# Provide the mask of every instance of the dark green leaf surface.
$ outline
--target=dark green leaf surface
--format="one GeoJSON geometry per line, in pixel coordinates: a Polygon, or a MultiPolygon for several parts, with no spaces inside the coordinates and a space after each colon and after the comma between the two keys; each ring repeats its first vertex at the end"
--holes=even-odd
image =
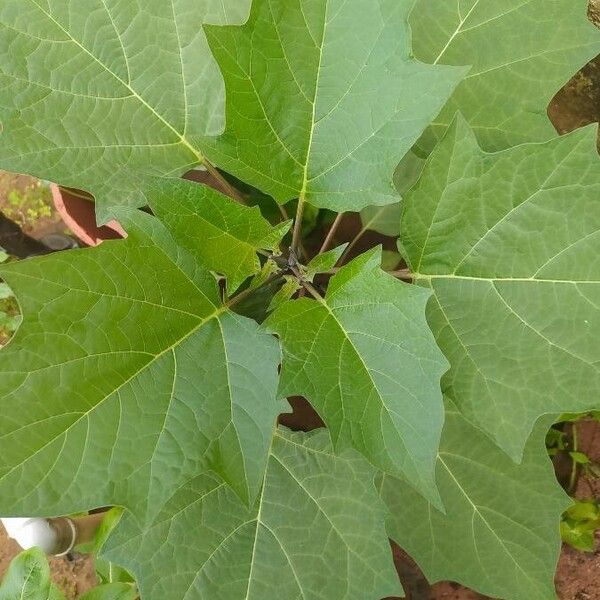
{"type": "Polygon", "coordinates": [[[448,405],[437,466],[437,480],[446,511],[443,515],[401,481],[385,475],[381,489],[383,498],[390,510],[389,533],[419,564],[429,581],[450,580],[462,583],[484,594],[508,600],[550,600],[556,597],[553,579],[560,549],[559,518],[569,501],[556,482],[551,464],[544,451],[544,437],[550,421],[544,419],[527,445],[522,464],[517,465],[480,431],[463,418],[453,407],[448,405]]]}
{"type": "Polygon", "coordinates": [[[5,266],[1,272],[18,295],[25,317],[22,327],[0,355],[0,434],[3,443],[0,461],[0,515],[68,514],[81,509],[115,504],[130,508],[141,522],[155,514],[176,488],[201,469],[212,468],[226,479],[242,497],[253,499],[260,487],[274,420],[285,404],[276,399],[277,367],[281,357],[276,341],[251,321],[232,312],[220,303],[216,283],[153,217],[141,213],[130,217],[127,240],[107,242],[96,248],[58,253],[5,266]]]}
{"type": "Polygon", "coordinates": [[[201,160],[198,136],[219,134],[224,126],[223,81],[206,42],[202,24],[243,23],[247,17],[251,0],[145,0],[141,3],[121,0],[4,0],[0,5],[0,119],[3,125],[0,140],[0,167],[12,171],[29,173],[65,185],[84,189],[94,194],[104,212],[112,205],[142,205],[139,175],[179,175],[201,160]]]}
{"type": "Polygon", "coordinates": [[[394,237],[399,235],[400,226],[401,208],[399,203],[393,204],[381,207],[371,206],[364,208],[360,213],[360,217],[363,229],[366,231],[372,230],[387,236],[394,237]]]}
{"type": "Polygon", "coordinates": [[[312,282],[315,276],[320,273],[325,273],[333,269],[349,244],[342,244],[342,245],[321,254],[316,255],[309,263],[306,268],[306,278],[312,282]]]}
{"type": "Polygon", "coordinates": [[[45,555],[39,548],[33,548],[17,555],[12,561],[0,585],[0,600],[65,600],[64,596],[51,582],[49,565],[45,555]]]}
{"type": "Polygon", "coordinates": [[[281,287],[273,296],[266,311],[271,312],[287,301],[299,290],[301,286],[295,277],[286,276],[284,283],[281,287]]]}
{"type": "Polygon", "coordinates": [[[107,557],[123,564],[136,573],[144,600],[163,600],[168,597],[186,600],[375,600],[402,594],[392,561],[384,525],[385,512],[374,487],[372,468],[354,452],[339,456],[333,455],[327,433],[292,434],[283,430],[275,434],[261,495],[256,504],[249,509],[220,481],[208,475],[199,477],[182,486],[152,523],[142,530],[132,517],[124,517],[106,550],[107,557]]]}
{"type": "Polygon", "coordinates": [[[448,367],[425,322],[425,307],[429,294],[424,290],[401,282],[380,270],[381,251],[372,250],[343,267],[331,280],[325,298],[321,302],[307,298],[291,301],[281,306],[264,324],[280,336],[284,353],[280,390],[283,396],[303,396],[309,400],[327,424],[336,448],[352,446],[383,470],[404,477],[423,494],[434,501],[438,499],[433,472],[443,419],[443,405],[438,381],[448,367]]]}
{"type": "Polygon", "coordinates": [[[430,158],[420,182],[406,197],[401,238],[406,256],[418,283],[433,291],[427,317],[440,346],[453,367],[442,380],[444,390],[468,418],[490,433],[500,446],[518,460],[535,421],[544,413],[583,412],[597,405],[600,386],[600,182],[600,166],[595,149],[595,131],[590,128],[540,145],[525,145],[495,154],[483,154],[468,126],[460,119],[430,158]]]}
{"type": "Polygon", "coordinates": [[[210,45],[224,75],[227,95],[227,128],[225,134],[215,140],[207,140],[203,147],[208,157],[227,171],[269,193],[281,203],[296,197],[336,211],[358,210],[369,204],[384,205],[398,200],[390,179],[394,168],[442,107],[465,72],[464,68],[423,65],[412,58],[407,17],[413,2],[408,0],[254,0],[249,23],[241,27],[208,27],[207,34],[210,45]]]}
{"type": "Polygon", "coordinates": [[[417,0],[410,20],[413,31],[415,54],[418,59],[434,64],[471,65],[468,75],[458,86],[451,99],[428,132],[427,147],[431,148],[450,124],[457,110],[462,112],[474,130],[483,148],[490,151],[498,150],[525,142],[545,141],[557,135],[546,113],[548,102],[579,69],[600,52],[600,32],[587,19],[588,0],[417,0]]]}
{"type": "MultiPolygon", "coordinates": [[[[397,202],[393,204],[385,206],[369,206],[363,209],[360,213],[360,218],[364,231],[372,230],[387,236],[396,237],[399,235],[401,211],[400,204],[401,203],[397,202]]],[[[403,196],[418,180],[422,171],[425,161],[413,152],[408,152],[397,167],[394,173],[394,185],[399,194],[403,196]]]]}
{"type": "Polygon", "coordinates": [[[234,291],[244,279],[259,272],[261,268],[256,251],[261,250],[277,251],[281,240],[289,228],[288,221],[274,228],[262,217],[258,207],[248,208],[209,187],[183,180],[164,179],[156,181],[144,194],[155,215],[169,227],[176,242],[194,254],[200,264],[227,277],[229,290],[234,291]]]}

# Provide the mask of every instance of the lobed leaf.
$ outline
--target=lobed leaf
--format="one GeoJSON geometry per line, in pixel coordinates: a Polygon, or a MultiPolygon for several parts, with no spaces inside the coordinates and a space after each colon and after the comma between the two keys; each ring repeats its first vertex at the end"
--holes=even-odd
{"type": "Polygon", "coordinates": [[[233,291],[248,277],[259,272],[261,268],[257,255],[258,250],[278,251],[278,246],[289,227],[289,221],[274,227],[262,217],[258,207],[248,208],[209,187],[184,180],[172,179],[158,179],[144,191],[147,202],[157,217],[169,227],[176,242],[193,254],[200,264],[227,277],[229,290],[233,291]]]}
{"type": "Polygon", "coordinates": [[[279,335],[283,348],[283,360],[279,392],[285,396],[303,396],[310,401],[327,425],[336,449],[352,446],[382,470],[402,476],[427,498],[439,503],[433,472],[443,420],[443,407],[439,381],[447,366],[425,322],[425,307],[429,294],[419,288],[401,282],[380,270],[381,252],[373,249],[343,267],[330,281],[325,298],[320,301],[307,298],[291,301],[279,307],[265,322],[265,326],[279,335]]]}
{"type": "Polygon", "coordinates": [[[221,137],[205,141],[203,148],[209,158],[227,171],[269,193],[281,204],[297,196],[313,205],[339,211],[358,210],[369,204],[384,205],[398,200],[391,183],[392,170],[440,110],[466,70],[462,68],[423,65],[412,58],[410,31],[406,20],[413,0],[254,0],[248,23],[241,27],[207,27],[208,41],[225,77],[227,129],[221,137]]]}
{"type": "Polygon", "coordinates": [[[597,404],[600,385],[600,247],[600,174],[595,146],[595,132],[590,128],[541,144],[524,145],[494,154],[482,153],[471,130],[460,118],[431,156],[419,183],[405,198],[401,237],[404,253],[417,282],[434,293],[428,308],[428,322],[452,367],[442,380],[443,390],[466,416],[490,434],[515,460],[519,459],[537,417],[547,413],[584,412],[597,404]]]}
{"type": "Polygon", "coordinates": [[[176,488],[200,470],[211,468],[226,480],[241,497],[251,501],[260,490],[274,419],[287,405],[276,398],[280,353],[276,341],[251,321],[232,312],[220,300],[215,279],[175,242],[172,235],[153,217],[140,213],[129,216],[128,239],[105,243],[96,248],[58,253],[5,266],[1,274],[16,292],[25,316],[22,326],[0,355],[0,434],[3,449],[0,461],[0,513],[6,515],[68,514],[83,509],[114,504],[128,507],[142,523],[157,513],[176,488]]]}
{"type": "Polygon", "coordinates": [[[390,511],[388,526],[390,534],[419,564],[430,582],[452,579],[484,594],[509,600],[548,600],[555,597],[554,574],[560,550],[559,516],[570,502],[558,485],[544,449],[544,437],[549,424],[548,419],[543,420],[528,443],[522,463],[518,466],[450,404],[446,411],[446,418],[437,465],[437,481],[446,511],[445,515],[427,503],[403,482],[388,476],[382,479],[381,494],[390,511]]]}
{"type": "Polygon", "coordinates": [[[461,111],[475,132],[482,147],[490,152],[526,142],[545,141],[557,135],[546,113],[550,100],[577,71],[600,52],[600,33],[586,17],[589,0],[458,0],[452,3],[445,0],[417,0],[410,19],[414,34],[415,55],[418,59],[437,65],[471,65],[469,71],[427,133],[424,145],[431,149],[449,126],[457,110],[461,111]]]}
{"type": "Polygon", "coordinates": [[[3,126],[0,141],[0,168],[32,174],[64,185],[87,190],[96,196],[101,214],[107,216],[115,205],[143,205],[140,189],[142,175],[180,175],[202,161],[198,138],[220,133],[224,126],[224,91],[222,77],[208,47],[202,23],[232,24],[245,22],[251,0],[146,0],[142,3],[116,0],[3,0],[0,10],[0,117],[3,126]]]}
{"type": "Polygon", "coordinates": [[[144,600],[162,600],[166,598],[214,600],[273,600],[300,598],[307,600],[374,600],[401,593],[384,527],[385,512],[373,484],[374,470],[354,453],[333,455],[327,433],[295,434],[280,430],[274,436],[261,496],[253,507],[247,507],[220,481],[209,475],[204,475],[190,481],[176,491],[161,513],[143,529],[132,516],[125,516],[105,550],[107,558],[123,564],[136,574],[144,600]]]}

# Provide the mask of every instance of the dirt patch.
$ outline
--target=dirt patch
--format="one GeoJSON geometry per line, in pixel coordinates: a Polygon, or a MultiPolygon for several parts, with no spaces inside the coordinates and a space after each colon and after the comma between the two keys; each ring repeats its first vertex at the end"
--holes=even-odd
{"type": "MultiPolygon", "coordinates": [[[[555,96],[548,107],[548,116],[559,133],[564,134],[589,124],[600,122],[600,55],[582,68],[555,96]]],[[[600,0],[590,0],[588,15],[591,21],[600,29],[600,0]]]]}
{"type": "Polygon", "coordinates": [[[597,534],[597,550],[593,553],[584,553],[567,546],[563,547],[557,571],[556,584],[558,596],[561,600],[600,600],[600,554],[599,545],[600,539],[597,534]]]}

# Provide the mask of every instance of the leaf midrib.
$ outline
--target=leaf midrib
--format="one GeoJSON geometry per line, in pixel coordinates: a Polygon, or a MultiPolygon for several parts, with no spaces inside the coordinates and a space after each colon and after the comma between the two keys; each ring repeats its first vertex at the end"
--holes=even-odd
{"type": "Polygon", "coordinates": [[[498,541],[507,555],[521,573],[536,587],[537,587],[535,580],[524,570],[520,564],[512,555],[501,538],[480,511],[478,507],[471,499],[467,492],[462,486],[442,457],[443,451],[438,454],[438,460],[446,471],[467,501],[472,507],[474,514],[477,514],[481,520],[492,534],[498,541]]]}
{"type": "Polygon", "coordinates": [[[600,284],[600,280],[579,280],[557,279],[526,277],[497,277],[475,276],[469,276],[450,274],[426,274],[425,273],[411,273],[410,278],[417,280],[439,280],[443,279],[454,280],[467,280],[485,282],[518,282],[539,283],[544,284],[548,283],[553,284],[570,284],[574,285],[589,284],[600,284]]]}
{"type": "MultiPolygon", "coordinates": [[[[368,367],[349,334],[341,322],[339,321],[332,308],[327,304],[326,299],[322,299],[318,303],[324,307],[329,315],[334,321],[342,333],[344,340],[346,340],[352,349],[353,352],[359,360],[373,388],[376,392],[379,399],[394,428],[398,434],[398,438],[406,451],[406,455],[409,459],[412,466],[418,469],[418,465],[414,462],[410,453],[407,448],[402,432],[398,430],[395,420],[392,416],[394,412],[387,404],[368,367]]],[[[342,395],[340,390],[340,397],[342,395]]]]}
{"type": "Polygon", "coordinates": [[[167,353],[172,351],[179,345],[195,333],[208,322],[215,318],[217,318],[224,312],[229,309],[226,305],[218,308],[210,315],[204,318],[187,333],[169,346],[157,354],[116,387],[103,397],[98,400],[94,405],[84,412],[65,429],[49,440],[34,452],[0,476],[0,482],[11,475],[13,472],[31,460],[55,441],[68,432],[97,409],[113,395],[136,378],[147,368],[158,360],[167,353]]]}

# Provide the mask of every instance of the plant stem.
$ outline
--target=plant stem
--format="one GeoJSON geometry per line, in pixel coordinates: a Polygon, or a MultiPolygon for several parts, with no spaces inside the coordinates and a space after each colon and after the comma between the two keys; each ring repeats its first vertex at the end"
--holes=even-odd
{"type": "Polygon", "coordinates": [[[244,204],[244,200],[243,197],[239,191],[229,183],[229,182],[210,161],[204,157],[202,160],[202,162],[206,169],[213,178],[219,182],[219,183],[227,192],[233,199],[242,204],[244,204]]]}
{"type": "Polygon", "coordinates": [[[346,213],[340,212],[336,217],[330,228],[328,233],[318,253],[321,254],[325,252],[329,246],[345,214],[346,213]]]}
{"type": "MultiPolygon", "coordinates": [[[[570,477],[569,484],[569,491],[572,493],[574,490],[576,482],[577,470],[577,462],[572,458],[572,464],[570,477]]],[[[577,427],[575,422],[571,423],[572,443],[572,451],[577,453],[578,449],[578,438],[577,427]]]]}
{"type": "Polygon", "coordinates": [[[388,273],[399,279],[407,280],[411,280],[414,279],[414,276],[409,269],[399,269],[401,270],[393,271],[389,271],[388,273]]]}
{"type": "Polygon", "coordinates": [[[324,299],[314,286],[305,280],[301,280],[300,282],[304,289],[309,292],[310,295],[322,304],[326,304],[324,299]]]}
{"type": "Polygon", "coordinates": [[[303,219],[305,201],[302,194],[299,198],[295,217],[294,224],[292,239],[292,249],[298,256],[300,253],[301,230],[302,224],[302,217],[303,219]]]}
{"type": "Polygon", "coordinates": [[[275,273],[269,277],[260,285],[254,288],[248,288],[236,295],[231,298],[225,302],[225,307],[230,308],[237,304],[258,290],[272,283],[278,279],[283,277],[281,273],[275,273]]]}
{"type": "Polygon", "coordinates": [[[363,227],[355,237],[351,241],[335,265],[342,266],[353,248],[356,244],[362,237],[366,233],[367,229],[366,227],[363,227]]]}
{"type": "Polygon", "coordinates": [[[282,216],[282,220],[285,221],[289,220],[289,216],[284,206],[277,203],[277,205],[282,216]]]}

